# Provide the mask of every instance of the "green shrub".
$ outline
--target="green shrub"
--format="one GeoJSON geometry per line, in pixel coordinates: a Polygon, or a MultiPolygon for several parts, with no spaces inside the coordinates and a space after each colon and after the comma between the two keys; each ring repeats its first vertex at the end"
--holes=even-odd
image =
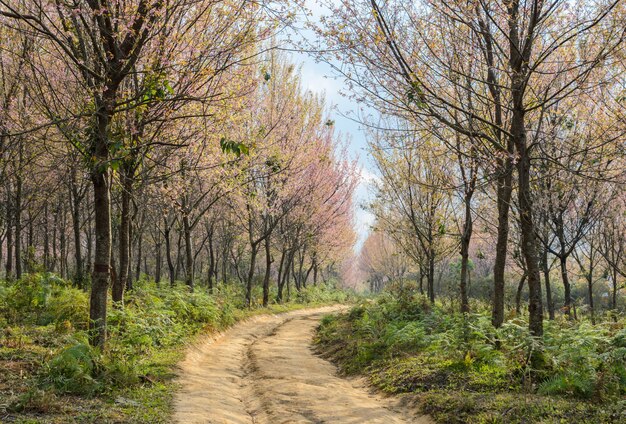
{"type": "Polygon", "coordinates": [[[488,311],[465,315],[447,311],[441,305],[425,306],[421,297],[410,290],[395,289],[384,293],[373,302],[364,302],[340,316],[324,318],[319,327],[316,340],[323,353],[339,362],[341,370],[348,373],[368,372],[377,386],[387,391],[430,390],[434,388],[485,391],[505,389],[515,391],[588,399],[616,399],[626,394],[626,330],[620,329],[620,324],[556,321],[546,321],[543,339],[533,338],[529,332],[527,320],[517,318],[507,321],[498,329],[493,329],[488,311]]]}
{"type": "Polygon", "coordinates": [[[83,291],[73,287],[58,287],[53,290],[52,295],[48,298],[45,311],[43,314],[43,322],[53,322],[59,330],[66,323],[70,323],[75,329],[86,329],[88,322],[88,295],[83,291]]]}
{"type": "Polygon", "coordinates": [[[69,283],[53,274],[47,273],[31,273],[7,286],[3,286],[0,292],[0,304],[6,320],[13,323],[34,323],[40,325],[46,325],[51,323],[60,324],[66,321],[79,328],[83,328],[87,321],[87,295],[79,290],[71,287],[69,283]]]}
{"type": "MultiPolygon", "coordinates": [[[[201,286],[191,293],[184,284],[173,288],[167,286],[157,287],[154,282],[142,280],[136,282],[133,290],[126,293],[124,308],[109,306],[107,321],[108,340],[106,350],[102,352],[90,348],[85,340],[88,320],[88,294],[52,274],[39,273],[26,275],[18,281],[7,283],[0,282],[0,325],[9,329],[0,335],[2,343],[18,349],[33,343],[44,352],[56,352],[49,360],[41,353],[41,365],[36,374],[38,388],[43,388],[45,393],[92,395],[108,390],[128,389],[142,381],[152,381],[153,373],[171,376],[171,369],[164,371],[166,360],[169,368],[178,356],[177,348],[200,330],[221,330],[251,313],[243,304],[243,287],[239,284],[220,284],[210,294],[201,286]]],[[[304,303],[328,303],[345,301],[348,296],[330,285],[320,285],[301,290],[296,299],[304,303]]],[[[255,296],[261,296],[261,287],[255,287],[255,296]]]]}
{"type": "Polygon", "coordinates": [[[301,289],[301,290],[297,292],[296,299],[297,303],[310,304],[339,303],[348,302],[349,298],[348,293],[342,290],[338,290],[331,284],[318,283],[317,285],[310,285],[301,289]]]}
{"type": "Polygon", "coordinates": [[[77,344],[62,350],[55,356],[52,359],[44,368],[42,382],[46,385],[54,387],[59,393],[82,394],[92,395],[101,389],[101,384],[93,377],[98,370],[99,354],[89,346],[85,344],[77,344]]]}

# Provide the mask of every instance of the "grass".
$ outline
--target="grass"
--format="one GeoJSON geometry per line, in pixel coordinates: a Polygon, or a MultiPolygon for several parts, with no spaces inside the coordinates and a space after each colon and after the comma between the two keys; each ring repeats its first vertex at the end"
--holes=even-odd
{"type": "Polygon", "coordinates": [[[252,315],[283,312],[311,306],[349,301],[349,294],[324,286],[308,288],[291,302],[249,309],[243,307],[243,294],[237,285],[223,286],[212,295],[199,288],[192,294],[183,286],[172,289],[168,287],[157,288],[153,282],[143,281],[137,282],[133,291],[127,294],[125,308],[119,309],[109,308],[109,342],[104,353],[89,347],[86,342],[86,330],[88,306],[87,294],[73,287],[70,283],[50,274],[31,274],[14,283],[0,283],[0,378],[0,422],[32,423],[161,423],[170,422],[173,395],[176,390],[176,365],[184,356],[188,346],[207,334],[224,329],[252,315]]]}
{"type": "Polygon", "coordinates": [[[547,322],[543,340],[536,340],[528,334],[526,321],[519,318],[511,319],[499,330],[491,328],[489,315],[487,311],[465,316],[444,310],[441,305],[431,306],[425,298],[408,293],[386,293],[373,301],[365,302],[344,314],[325,317],[318,328],[316,343],[320,353],[337,364],[343,374],[364,374],[373,385],[384,392],[405,397],[441,423],[607,423],[626,422],[626,333],[624,320],[616,322],[609,320],[595,325],[585,322],[558,321],[547,322]]]}

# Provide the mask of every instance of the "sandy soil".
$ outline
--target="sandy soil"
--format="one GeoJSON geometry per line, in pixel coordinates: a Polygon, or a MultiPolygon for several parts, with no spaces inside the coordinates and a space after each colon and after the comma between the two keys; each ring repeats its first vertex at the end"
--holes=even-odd
{"type": "Polygon", "coordinates": [[[182,387],[175,397],[175,420],[179,423],[252,423],[256,424],[303,423],[403,423],[432,424],[431,419],[421,417],[392,398],[384,398],[374,393],[360,380],[338,378],[336,369],[332,364],[316,356],[311,349],[311,340],[316,325],[324,314],[337,310],[336,306],[311,310],[304,310],[278,315],[263,316],[238,324],[227,332],[192,349],[181,365],[180,383],[182,387]]]}

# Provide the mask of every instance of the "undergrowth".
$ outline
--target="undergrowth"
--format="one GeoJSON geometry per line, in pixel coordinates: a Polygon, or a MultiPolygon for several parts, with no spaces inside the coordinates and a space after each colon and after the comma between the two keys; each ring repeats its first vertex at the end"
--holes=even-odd
{"type": "Polygon", "coordinates": [[[375,300],[362,303],[344,314],[324,317],[317,333],[316,342],[322,354],[336,362],[344,374],[366,374],[374,385],[385,392],[416,396],[425,411],[442,423],[541,422],[588,422],[593,423],[626,422],[626,332],[623,321],[607,321],[593,325],[587,322],[553,321],[546,322],[544,339],[538,341],[529,334],[526,321],[520,318],[510,319],[499,330],[492,327],[488,311],[463,315],[446,310],[440,305],[431,305],[424,297],[397,290],[384,293],[375,300]]]}
{"type": "MultiPolygon", "coordinates": [[[[324,285],[304,288],[292,302],[267,308],[244,309],[242,289],[235,284],[223,285],[209,293],[201,287],[190,293],[185,286],[159,287],[148,281],[137,281],[133,290],[126,294],[124,308],[115,308],[109,305],[108,324],[108,342],[105,352],[91,347],[87,343],[88,297],[86,293],[52,274],[32,274],[12,283],[0,283],[0,352],[0,420],[19,420],[25,417],[37,417],[37,422],[66,422],[68,415],[73,420],[83,422],[167,422],[174,385],[174,367],[183,356],[186,344],[197,334],[221,330],[250,315],[269,312],[281,312],[309,305],[348,302],[351,295],[324,285]]],[[[254,298],[260,298],[260,293],[254,293],[254,298]]]]}

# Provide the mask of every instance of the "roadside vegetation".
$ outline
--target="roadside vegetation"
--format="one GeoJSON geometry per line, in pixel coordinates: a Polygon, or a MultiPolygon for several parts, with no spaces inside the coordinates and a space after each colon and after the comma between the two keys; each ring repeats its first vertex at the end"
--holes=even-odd
{"type": "Polygon", "coordinates": [[[511,317],[499,328],[493,328],[486,304],[473,304],[474,313],[464,315],[439,302],[432,304],[413,288],[394,285],[373,301],[366,301],[344,314],[324,317],[317,334],[316,343],[323,356],[336,362],[345,375],[364,374],[375,387],[389,394],[406,394],[439,423],[609,423],[626,422],[626,322],[623,317],[608,314],[598,318],[594,326],[586,319],[576,321],[560,318],[546,323],[544,335],[540,340],[530,335],[526,316],[511,317]]]}
{"type": "MultiPolygon", "coordinates": [[[[108,323],[110,338],[106,350],[90,347],[87,340],[88,294],[53,274],[39,273],[26,275],[20,280],[12,283],[0,282],[0,370],[0,422],[40,423],[91,422],[120,422],[147,423],[170,422],[169,414],[175,383],[175,365],[182,359],[186,347],[197,338],[223,329],[254,314],[282,312],[306,306],[349,301],[349,295],[324,284],[304,288],[285,303],[249,309],[244,305],[243,287],[235,284],[219,285],[212,294],[203,288],[198,288],[192,293],[183,285],[157,287],[153,281],[139,280],[127,294],[125,308],[111,307],[108,323]]],[[[259,286],[252,298],[262,302],[259,286]]]]}

